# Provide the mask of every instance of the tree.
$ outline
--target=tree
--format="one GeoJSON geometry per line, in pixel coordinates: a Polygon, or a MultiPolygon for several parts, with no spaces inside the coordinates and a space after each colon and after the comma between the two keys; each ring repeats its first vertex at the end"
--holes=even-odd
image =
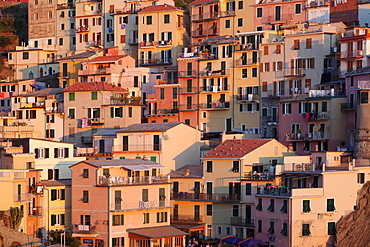
{"type": "Polygon", "coordinates": [[[24,213],[20,208],[16,207],[11,207],[10,210],[10,215],[9,219],[10,223],[10,227],[15,230],[18,230],[21,223],[23,216],[24,218],[24,213]]]}
{"type": "Polygon", "coordinates": [[[61,243],[62,233],[65,232],[66,245],[73,247],[77,247],[81,244],[79,240],[78,240],[73,237],[72,236],[71,232],[62,230],[61,229],[59,230],[51,230],[48,234],[50,239],[50,243],[53,244],[59,244],[61,243]]]}

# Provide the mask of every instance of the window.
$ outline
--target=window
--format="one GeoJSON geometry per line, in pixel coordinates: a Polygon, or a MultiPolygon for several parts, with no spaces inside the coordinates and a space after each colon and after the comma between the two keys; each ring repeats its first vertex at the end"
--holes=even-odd
{"type": "Polygon", "coordinates": [[[296,4],[295,5],[295,14],[301,14],[302,8],[300,3],[296,4]]]}
{"type": "Polygon", "coordinates": [[[258,220],[258,232],[261,233],[262,231],[262,220],[258,220]]]}
{"type": "Polygon", "coordinates": [[[147,16],[146,19],[146,24],[148,25],[152,25],[152,16],[147,16]]]}
{"type": "Polygon", "coordinates": [[[283,200],[283,204],[281,210],[279,210],[283,213],[288,213],[288,200],[283,200]]]}
{"type": "Polygon", "coordinates": [[[242,78],[247,78],[248,73],[248,69],[244,68],[246,69],[242,69],[242,78]]]}
{"type": "Polygon", "coordinates": [[[167,212],[158,212],[157,215],[157,223],[167,222],[168,220],[168,216],[167,212]]]}
{"type": "Polygon", "coordinates": [[[206,209],[206,215],[208,216],[212,216],[213,212],[213,205],[211,204],[207,204],[206,209]]]}
{"type": "Polygon", "coordinates": [[[308,224],[302,224],[302,236],[309,236],[311,234],[310,229],[310,225],[308,224]]]}
{"type": "Polygon", "coordinates": [[[235,217],[239,217],[239,205],[233,205],[232,210],[232,216],[235,217]]]}
{"type": "Polygon", "coordinates": [[[143,224],[149,224],[149,213],[143,213],[143,224]]]}
{"type": "Polygon", "coordinates": [[[238,9],[243,9],[243,1],[238,1],[238,9]]]}
{"type": "Polygon", "coordinates": [[[358,183],[363,184],[365,181],[365,173],[358,173],[357,177],[358,183]]]}
{"type": "Polygon", "coordinates": [[[258,77],[257,70],[257,68],[252,68],[252,77],[254,78],[258,77]]]}
{"type": "Polygon", "coordinates": [[[62,46],[63,44],[63,38],[59,38],[59,45],[62,46]]]}
{"type": "Polygon", "coordinates": [[[170,15],[169,14],[165,14],[164,17],[164,22],[165,24],[170,23],[170,15]]]}
{"type": "Polygon", "coordinates": [[[29,58],[29,52],[23,52],[22,57],[23,55],[23,60],[28,60],[29,58]]]}
{"type": "Polygon", "coordinates": [[[74,108],[69,108],[68,111],[68,118],[73,119],[75,119],[76,118],[75,113],[76,109],[74,108]]]}
{"type": "Polygon", "coordinates": [[[285,114],[291,114],[291,103],[286,103],[282,104],[282,113],[285,114]]]}
{"type": "Polygon", "coordinates": [[[51,201],[60,200],[65,200],[65,189],[53,189],[50,191],[51,195],[51,201]]]}
{"type": "Polygon", "coordinates": [[[335,228],[335,222],[328,222],[328,235],[335,235],[336,231],[335,228]]]}
{"type": "Polygon", "coordinates": [[[54,158],[68,158],[69,156],[69,148],[54,148],[54,158]]]}
{"type": "Polygon", "coordinates": [[[310,200],[303,200],[303,212],[306,213],[311,212],[310,205],[310,200]]]}
{"type": "Polygon", "coordinates": [[[269,48],[268,46],[264,46],[264,50],[263,48],[264,52],[264,55],[268,55],[269,51],[268,47],[269,48]]]}
{"type": "Polygon", "coordinates": [[[251,183],[246,183],[246,195],[252,195],[252,188],[251,183]]]}
{"type": "Polygon", "coordinates": [[[368,103],[368,92],[360,92],[360,103],[368,103]]]}
{"type": "Polygon", "coordinates": [[[178,89],[177,88],[173,88],[172,91],[172,97],[173,99],[177,99],[178,91],[178,89]]]}
{"type": "Polygon", "coordinates": [[[207,161],[206,166],[206,171],[210,173],[213,172],[213,161],[207,161]]]}
{"type": "Polygon", "coordinates": [[[262,211],[262,198],[258,198],[258,203],[256,207],[256,210],[261,211],[262,211]]]}
{"type": "Polygon", "coordinates": [[[270,67],[270,63],[268,62],[264,64],[264,72],[269,72],[270,67]]]}
{"type": "Polygon", "coordinates": [[[160,88],[160,99],[164,99],[164,88],[160,88]]]}
{"type": "Polygon", "coordinates": [[[142,201],[147,202],[148,202],[148,189],[142,189],[142,201]]]}
{"type": "Polygon", "coordinates": [[[110,117],[113,118],[122,118],[123,116],[123,107],[111,107],[110,110],[110,117]]]}
{"type": "Polygon", "coordinates": [[[335,210],[335,201],[332,197],[332,199],[327,199],[327,212],[334,212],[335,210]]]}
{"type": "Polygon", "coordinates": [[[89,201],[89,191],[85,190],[83,192],[83,200],[82,198],[83,203],[88,203],[89,201]]]}
{"type": "Polygon", "coordinates": [[[262,18],[262,12],[263,14],[262,9],[262,7],[258,7],[260,8],[257,8],[256,12],[257,11],[256,15],[257,13],[257,18],[262,18]]]}
{"type": "Polygon", "coordinates": [[[131,118],[133,117],[133,111],[132,113],[133,108],[132,107],[128,107],[128,117],[131,118]]]}
{"type": "Polygon", "coordinates": [[[274,199],[270,199],[270,204],[267,210],[271,212],[274,212],[274,208],[275,200],[274,199]]]}
{"type": "Polygon", "coordinates": [[[306,49],[311,49],[312,47],[312,38],[308,38],[307,40],[306,38],[306,49]]]}
{"type": "Polygon", "coordinates": [[[243,25],[243,18],[238,18],[237,23],[238,23],[238,27],[242,27],[243,25]]]}
{"type": "Polygon", "coordinates": [[[281,54],[281,45],[279,44],[277,45],[276,46],[276,54],[281,54]]]}
{"type": "Polygon", "coordinates": [[[65,225],[65,214],[60,214],[56,215],[52,214],[51,217],[51,224],[52,226],[59,225],[65,225]]]}
{"type": "Polygon", "coordinates": [[[323,112],[327,112],[327,102],[322,102],[322,107],[321,111],[323,112]]]}
{"type": "Polygon", "coordinates": [[[270,226],[268,230],[268,231],[270,234],[274,234],[275,230],[274,232],[274,227],[275,223],[274,225],[275,222],[274,221],[270,221],[270,226]]]}
{"type": "Polygon", "coordinates": [[[40,159],[49,158],[49,148],[35,148],[34,153],[35,153],[35,157],[36,159],[40,159]]]}
{"type": "Polygon", "coordinates": [[[294,40],[294,44],[293,49],[296,50],[300,49],[300,40],[294,40]]]}
{"type": "Polygon", "coordinates": [[[47,129],[46,132],[46,138],[55,138],[55,129],[47,129]]]}
{"type": "Polygon", "coordinates": [[[48,18],[50,19],[54,18],[53,17],[51,10],[49,13],[48,11],[48,18]]]}
{"type": "Polygon", "coordinates": [[[225,28],[230,28],[230,20],[225,20],[225,28]]]}
{"type": "Polygon", "coordinates": [[[123,214],[121,215],[112,215],[112,224],[113,226],[124,225],[124,216],[123,214]]]}
{"type": "Polygon", "coordinates": [[[233,164],[232,171],[235,172],[235,173],[240,171],[239,166],[239,161],[233,161],[233,164]]]}
{"type": "Polygon", "coordinates": [[[287,236],[288,234],[288,223],[283,223],[282,231],[280,232],[283,236],[287,236]]]}
{"type": "Polygon", "coordinates": [[[85,178],[89,178],[89,169],[83,169],[83,172],[82,177],[85,178]]]}
{"type": "Polygon", "coordinates": [[[69,101],[75,101],[75,93],[74,92],[70,92],[69,95],[69,101]]]}
{"type": "Polygon", "coordinates": [[[97,92],[91,92],[91,100],[97,100],[98,98],[97,92]]]}
{"type": "Polygon", "coordinates": [[[222,233],[222,228],[223,227],[219,226],[217,228],[217,235],[221,235],[222,233]]]}

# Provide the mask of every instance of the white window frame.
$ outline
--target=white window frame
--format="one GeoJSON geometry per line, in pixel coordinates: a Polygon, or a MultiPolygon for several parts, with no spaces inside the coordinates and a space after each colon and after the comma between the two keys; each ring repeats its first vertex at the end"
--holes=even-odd
{"type": "Polygon", "coordinates": [[[217,226],[216,229],[217,229],[217,233],[215,234],[219,235],[222,235],[222,226],[217,226]]]}
{"type": "Polygon", "coordinates": [[[65,148],[58,148],[58,158],[65,158],[65,148]]]}
{"type": "Polygon", "coordinates": [[[230,226],[226,226],[225,229],[225,234],[230,235],[231,233],[231,227],[230,226]]]}

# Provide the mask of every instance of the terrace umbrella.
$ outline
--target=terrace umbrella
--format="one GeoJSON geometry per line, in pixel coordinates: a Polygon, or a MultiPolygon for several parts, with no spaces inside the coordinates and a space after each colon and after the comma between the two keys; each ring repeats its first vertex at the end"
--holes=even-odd
{"type": "Polygon", "coordinates": [[[265,242],[259,241],[260,240],[250,239],[246,239],[246,240],[239,243],[239,246],[248,247],[250,247],[258,244],[261,245],[269,245],[265,242]]]}
{"type": "Polygon", "coordinates": [[[238,245],[239,242],[243,241],[242,239],[238,238],[233,235],[226,237],[220,239],[220,244],[225,243],[236,245],[238,245]]]}

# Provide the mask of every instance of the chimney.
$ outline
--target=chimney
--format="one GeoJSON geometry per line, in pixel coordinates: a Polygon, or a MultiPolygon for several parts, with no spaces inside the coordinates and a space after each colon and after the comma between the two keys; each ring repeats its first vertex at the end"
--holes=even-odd
{"type": "Polygon", "coordinates": [[[184,174],[184,176],[189,176],[190,174],[190,169],[185,169],[184,174]]]}

